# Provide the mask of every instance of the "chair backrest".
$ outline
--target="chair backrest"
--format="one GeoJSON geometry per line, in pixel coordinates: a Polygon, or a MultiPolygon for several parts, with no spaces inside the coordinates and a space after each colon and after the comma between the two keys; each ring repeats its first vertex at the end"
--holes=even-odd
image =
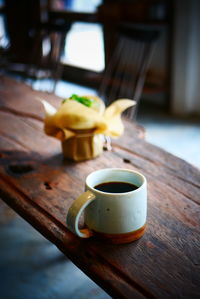
{"type": "Polygon", "coordinates": [[[57,82],[61,76],[62,70],[60,61],[64,47],[65,37],[70,27],[69,23],[60,25],[53,22],[49,17],[49,10],[50,0],[20,0],[16,1],[10,0],[5,0],[5,17],[6,29],[10,44],[8,53],[9,57],[7,65],[7,69],[15,69],[16,65],[20,65],[20,69],[27,78],[32,77],[35,79],[52,79],[53,83],[49,91],[55,91],[55,87],[57,82]]]}
{"type": "Polygon", "coordinates": [[[5,10],[5,20],[6,34],[8,35],[9,43],[10,43],[9,50],[12,61],[19,63],[28,63],[31,59],[31,53],[35,43],[35,27],[38,22],[40,22],[40,0],[28,0],[30,1],[22,0],[15,1],[9,0],[4,0],[5,10]]]}
{"type": "Polygon", "coordinates": [[[155,42],[159,36],[159,32],[155,30],[133,29],[128,28],[128,29],[123,28],[118,31],[118,40],[112,56],[105,70],[99,90],[99,94],[105,101],[107,105],[119,98],[128,98],[136,101],[137,105],[128,111],[128,115],[131,119],[135,117],[138,104],[141,97],[146,75],[153,51],[155,42]]]}

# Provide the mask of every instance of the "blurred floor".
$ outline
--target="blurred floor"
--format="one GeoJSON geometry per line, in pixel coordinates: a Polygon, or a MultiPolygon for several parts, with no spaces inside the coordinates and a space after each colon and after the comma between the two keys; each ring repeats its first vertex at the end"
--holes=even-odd
{"type": "MultiPolygon", "coordinates": [[[[5,299],[68,299],[90,298],[99,299],[110,298],[105,292],[94,283],[65,257],[60,252],[57,248],[44,238],[28,224],[13,212],[4,206],[2,202],[0,201],[0,284],[0,298],[5,299]]],[[[146,128],[146,140],[163,148],[171,153],[176,155],[200,168],[200,156],[199,152],[200,146],[200,121],[176,119],[163,112],[163,110],[155,106],[141,102],[139,109],[137,121],[146,128]]],[[[62,97],[69,97],[72,93],[85,94],[93,94],[96,92],[92,89],[78,86],[74,84],[63,82],[58,82],[56,89],[56,94],[62,97]]],[[[33,88],[45,90],[45,84],[36,82],[33,88]]]]}
{"type": "Polygon", "coordinates": [[[200,168],[200,118],[182,118],[170,115],[164,111],[160,106],[153,105],[149,103],[141,103],[138,113],[137,122],[141,124],[145,128],[146,132],[146,140],[151,143],[160,147],[165,150],[199,168],[200,168]]]}
{"type": "Polygon", "coordinates": [[[0,199],[0,276],[0,298],[3,299],[86,299],[106,299],[110,298],[107,294],[83,273],[54,246],[20,217],[6,207],[0,199]],[[1,222],[3,214],[4,221],[1,222]],[[9,217],[6,219],[5,214],[9,217]]]}

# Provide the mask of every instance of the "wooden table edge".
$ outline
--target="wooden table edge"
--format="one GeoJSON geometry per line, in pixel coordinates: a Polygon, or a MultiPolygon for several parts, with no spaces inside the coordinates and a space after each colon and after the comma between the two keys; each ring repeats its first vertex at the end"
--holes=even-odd
{"type": "MultiPolygon", "coordinates": [[[[6,187],[6,188],[0,188],[0,198],[10,207],[47,239],[51,242],[68,258],[89,277],[111,296],[115,298],[129,298],[130,295],[136,298],[156,298],[154,295],[121,272],[106,261],[96,252],[88,252],[88,247],[86,243],[89,242],[93,251],[95,246],[92,246],[91,240],[83,240],[77,237],[73,234],[60,222],[54,218],[46,211],[39,206],[32,202],[19,190],[18,190],[10,184],[1,176],[0,177],[6,187]],[[81,246],[80,258],[74,255],[74,246],[81,246]],[[83,265],[83,258],[89,262],[83,265]],[[49,225],[41,227],[41,223],[45,223],[49,225]],[[92,268],[88,267],[91,263],[92,258],[92,268]],[[31,211],[31,213],[27,214],[27,210],[31,211]],[[124,294],[129,293],[128,297],[124,294]],[[107,271],[103,271],[105,267],[107,271]],[[99,271],[100,268],[102,272],[99,271]],[[113,286],[114,281],[115,285],[113,286]]],[[[112,246],[118,246],[117,244],[112,246]]]]}

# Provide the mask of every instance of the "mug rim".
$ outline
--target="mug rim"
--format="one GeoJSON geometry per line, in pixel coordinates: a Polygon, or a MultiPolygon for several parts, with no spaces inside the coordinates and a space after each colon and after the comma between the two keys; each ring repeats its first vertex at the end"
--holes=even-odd
{"type": "Polygon", "coordinates": [[[134,194],[140,191],[142,187],[146,184],[146,177],[141,173],[137,171],[129,169],[123,168],[101,168],[103,169],[99,169],[92,172],[86,177],[86,181],[85,182],[86,186],[90,188],[93,191],[100,194],[116,196],[122,195],[126,195],[129,194],[134,193],[134,194]],[[103,171],[122,171],[136,174],[141,177],[143,181],[141,185],[136,189],[131,191],[125,192],[115,193],[111,192],[107,192],[101,191],[95,188],[89,184],[88,185],[88,180],[89,180],[91,176],[92,176],[96,173],[101,172],[103,171]]]}

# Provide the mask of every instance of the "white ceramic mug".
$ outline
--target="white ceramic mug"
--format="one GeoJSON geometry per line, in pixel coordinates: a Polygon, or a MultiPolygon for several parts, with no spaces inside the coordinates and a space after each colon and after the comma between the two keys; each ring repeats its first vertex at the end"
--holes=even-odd
{"type": "Polygon", "coordinates": [[[67,227],[78,236],[83,238],[87,238],[93,235],[103,238],[108,239],[113,243],[128,243],[141,237],[145,233],[147,210],[147,185],[146,178],[138,172],[126,169],[116,168],[109,168],[95,171],[86,177],[85,189],[86,191],[75,200],[69,209],[67,216],[67,227]],[[132,191],[120,193],[113,193],[96,190],[95,186],[107,182],[122,182],[136,185],[138,188],[132,191]],[[84,221],[87,228],[82,230],[80,230],[78,226],[80,215],[84,210],[84,221]]]}

